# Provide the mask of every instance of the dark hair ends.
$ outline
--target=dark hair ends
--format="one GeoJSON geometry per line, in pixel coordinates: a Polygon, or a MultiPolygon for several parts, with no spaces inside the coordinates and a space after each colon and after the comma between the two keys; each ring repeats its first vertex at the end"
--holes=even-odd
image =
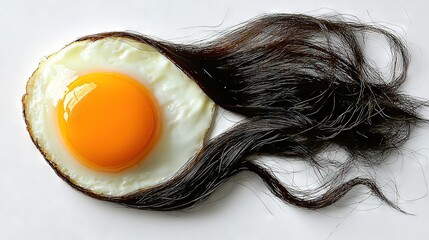
{"type": "Polygon", "coordinates": [[[242,115],[246,118],[229,130],[209,141],[195,157],[178,174],[162,184],[121,197],[96,197],[135,208],[164,211],[184,209],[194,206],[211,195],[217,188],[238,172],[249,171],[260,177],[275,196],[292,205],[309,209],[323,208],[336,202],[355,186],[364,186],[388,205],[402,211],[397,205],[386,197],[373,179],[362,177],[343,180],[342,175],[348,171],[346,163],[338,172],[332,173],[333,182],[324,193],[311,197],[296,190],[292,191],[274,175],[269,167],[255,160],[255,156],[274,156],[284,158],[295,158],[308,161],[316,166],[323,167],[324,161],[320,161],[319,154],[331,146],[336,146],[345,150],[348,154],[346,162],[359,161],[370,166],[381,163],[391,151],[400,148],[408,138],[413,125],[426,121],[419,116],[418,111],[425,103],[401,93],[398,89],[406,79],[409,62],[409,53],[402,40],[389,30],[371,25],[347,21],[340,18],[319,18],[297,14],[269,14],[249,21],[238,27],[221,34],[213,40],[195,44],[177,44],[154,39],[140,34],[125,32],[110,32],[83,37],[79,40],[96,39],[108,37],[126,37],[152,45],[173,62],[202,88],[205,93],[222,108],[242,115]],[[377,66],[365,56],[364,41],[367,34],[376,34],[386,39],[391,51],[390,75],[383,74],[377,66]]]}

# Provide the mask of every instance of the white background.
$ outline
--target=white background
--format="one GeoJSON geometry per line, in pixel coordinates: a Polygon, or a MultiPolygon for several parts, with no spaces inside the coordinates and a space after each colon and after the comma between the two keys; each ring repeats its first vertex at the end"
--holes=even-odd
{"type": "MultiPolygon", "coordinates": [[[[334,206],[319,211],[311,211],[294,208],[275,199],[255,176],[243,174],[235,178],[227,184],[202,206],[190,211],[169,213],[132,210],[92,199],[74,190],[59,179],[45,162],[29,138],[22,116],[21,97],[24,93],[26,81],[42,58],[82,35],[113,30],[132,30],[174,41],[185,41],[198,38],[234,25],[264,13],[279,12],[316,14],[327,13],[340,13],[353,15],[365,22],[373,21],[397,30],[405,38],[413,56],[408,81],[403,90],[417,97],[428,97],[429,85],[429,5],[424,1],[398,0],[359,0],[347,1],[273,0],[255,1],[251,0],[183,1],[92,1],[86,0],[64,1],[12,1],[0,0],[0,239],[236,239],[429,239],[429,202],[425,177],[429,175],[428,159],[429,147],[428,127],[416,129],[400,156],[379,167],[380,172],[388,172],[398,188],[399,195],[397,201],[402,208],[415,216],[405,215],[380,203],[377,199],[359,194],[351,194],[334,206]]],[[[219,132],[231,123],[224,118],[226,114],[219,114],[221,119],[215,131],[219,132]]],[[[389,194],[394,200],[396,194],[389,194]]]]}

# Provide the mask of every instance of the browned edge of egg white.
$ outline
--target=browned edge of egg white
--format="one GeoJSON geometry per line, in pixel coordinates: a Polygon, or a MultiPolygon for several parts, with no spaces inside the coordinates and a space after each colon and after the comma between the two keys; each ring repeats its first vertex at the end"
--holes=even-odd
{"type": "MultiPolygon", "coordinates": [[[[53,56],[63,49],[74,43],[82,41],[90,41],[95,42],[95,41],[107,38],[125,38],[147,44],[153,47],[172,62],[184,73],[191,79],[193,80],[190,74],[173,60],[163,49],[163,45],[161,41],[155,40],[143,35],[129,32],[124,32],[121,31],[117,32],[105,32],[81,37],[74,41],[66,45],[61,49],[50,55],[40,62],[36,69],[32,74],[26,84],[26,93],[22,96],[23,114],[27,130],[33,143],[40,152],[46,161],[60,178],[64,180],[68,184],[75,189],[91,197],[101,200],[121,204],[123,204],[124,200],[135,197],[146,191],[155,191],[168,185],[183,174],[187,172],[186,170],[192,167],[194,161],[198,160],[198,151],[195,157],[192,158],[169,179],[153,186],[136,190],[136,191],[120,196],[111,196],[100,194],[80,186],[67,175],[60,170],[56,163],[50,160],[50,156],[40,145],[36,138],[34,137],[32,129],[27,118],[26,109],[27,109],[26,100],[28,96],[30,80],[33,78],[43,64],[45,60],[53,56]]],[[[212,120],[216,117],[217,107],[215,103],[212,111],[214,112],[211,121],[210,126],[206,131],[204,137],[203,145],[200,149],[206,144],[210,132],[213,127],[214,121],[212,120]]]]}

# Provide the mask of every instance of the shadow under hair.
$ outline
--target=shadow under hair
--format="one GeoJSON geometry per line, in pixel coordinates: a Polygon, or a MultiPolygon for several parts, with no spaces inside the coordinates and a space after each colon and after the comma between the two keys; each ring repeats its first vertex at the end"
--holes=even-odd
{"type": "Polygon", "coordinates": [[[226,132],[208,142],[203,148],[180,172],[165,183],[120,197],[95,197],[136,208],[163,211],[183,209],[192,207],[208,197],[221,185],[237,172],[250,171],[259,176],[275,196],[292,205],[310,209],[323,208],[336,202],[355,186],[362,185],[370,189],[373,194],[392,207],[401,211],[398,206],[386,197],[373,179],[359,177],[343,181],[341,175],[348,171],[346,163],[341,171],[332,173],[335,181],[324,193],[315,197],[307,197],[296,190],[292,191],[276,177],[268,167],[252,159],[257,156],[291,157],[309,161],[316,166],[326,164],[316,156],[331,146],[337,146],[347,151],[349,155],[347,161],[361,161],[365,164],[372,165],[381,163],[391,151],[402,146],[407,139],[413,126],[426,120],[419,117],[418,109],[426,104],[399,92],[398,88],[405,81],[409,64],[409,53],[401,39],[391,32],[382,28],[356,22],[349,22],[339,18],[319,18],[297,14],[270,14],[251,20],[236,28],[221,34],[213,40],[191,45],[170,43],[134,33],[124,32],[103,33],[84,37],[78,40],[95,40],[107,37],[124,37],[150,44],[171,60],[203,89],[206,94],[222,108],[243,115],[245,119],[226,132]],[[386,76],[364,55],[364,39],[369,34],[377,34],[387,39],[391,53],[390,75],[386,76]]]}

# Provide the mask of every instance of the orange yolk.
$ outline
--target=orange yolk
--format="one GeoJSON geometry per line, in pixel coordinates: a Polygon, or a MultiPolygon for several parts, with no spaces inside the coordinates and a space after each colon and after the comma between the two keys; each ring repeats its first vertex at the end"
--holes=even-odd
{"type": "Polygon", "coordinates": [[[95,170],[110,172],[118,172],[137,164],[150,150],[157,139],[160,127],[159,120],[159,114],[156,103],[150,92],[137,81],[125,75],[114,73],[91,73],[78,78],[69,85],[66,93],[57,106],[59,128],[62,136],[67,145],[82,163],[95,170]]]}

